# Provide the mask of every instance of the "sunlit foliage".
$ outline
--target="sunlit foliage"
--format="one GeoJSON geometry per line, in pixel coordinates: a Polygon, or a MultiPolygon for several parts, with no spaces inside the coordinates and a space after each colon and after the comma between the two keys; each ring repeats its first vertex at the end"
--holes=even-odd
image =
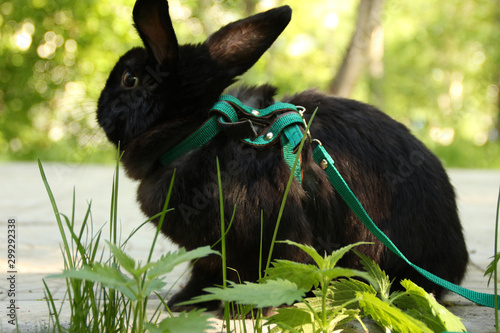
{"type": "MultiPolygon", "coordinates": [[[[96,124],[94,114],[98,97],[109,71],[120,55],[133,46],[141,44],[132,26],[131,13],[134,0],[6,0],[0,6],[0,160],[26,160],[36,158],[72,162],[113,160],[113,150],[96,124]]],[[[500,71],[500,12],[498,1],[488,0],[414,1],[386,0],[382,22],[384,41],[383,62],[379,65],[377,78],[367,73],[358,84],[353,98],[372,103],[411,128],[413,132],[443,158],[447,166],[500,167],[500,144],[498,138],[498,98],[500,71]]],[[[280,87],[280,94],[292,93],[309,88],[327,89],[340,63],[354,28],[358,1],[300,0],[281,1],[277,0],[170,0],[171,13],[179,39],[184,42],[199,42],[222,25],[241,17],[285,3],[291,5],[294,11],[292,22],[272,48],[243,79],[254,84],[269,82],[280,87]]]]}

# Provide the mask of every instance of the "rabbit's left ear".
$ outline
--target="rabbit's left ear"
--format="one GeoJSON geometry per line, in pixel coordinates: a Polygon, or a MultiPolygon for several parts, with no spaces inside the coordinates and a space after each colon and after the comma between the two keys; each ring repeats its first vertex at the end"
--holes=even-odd
{"type": "Polygon", "coordinates": [[[205,43],[208,48],[211,57],[232,75],[236,76],[242,74],[252,66],[272,44],[285,28],[288,24],[291,18],[291,8],[288,6],[282,6],[229,24],[210,36],[205,43]]]}
{"type": "Polygon", "coordinates": [[[172,70],[177,67],[179,52],[178,44],[169,14],[168,5],[167,0],[137,0],[133,10],[133,17],[136,28],[144,44],[148,50],[154,57],[160,65],[165,66],[168,70],[172,70]]]}

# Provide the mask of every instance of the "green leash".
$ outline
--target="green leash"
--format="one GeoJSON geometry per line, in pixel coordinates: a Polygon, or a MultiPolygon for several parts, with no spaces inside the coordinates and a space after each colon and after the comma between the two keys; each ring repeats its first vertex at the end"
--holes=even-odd
{"type": "Polygon", "coordinates": [[[384,245],[408,264],[429,280],[440,286],[445,288],[479,305],[495,308],[495,295],[491,294],[476,292],[462,287],[445,280],[423,269],[409,261],[394,244],[375,224],[352,191],[350,189],[334,165],[334,161],[320,143],[313,152],[313,158],[325,171],[330,181],[335,189],[362,222],[384,245]]]}
{"type": "MultiPolygon", "coordinates": [[[[255,138],[244,138],[243,141],[250,145],[261,147],[274,144],[279,136],[283,147],[283,156],[292,171],[294,162],[297,157],[294,151],[303,138],[303,133],[299,127],[305,128],[305,122],[297,107],[291,104],[278,102],[267,108],[259,110],[253,109],[243,104],[235,97],[228,95],[223,95],[210,111],[211,116],[201,127],[175,147],[161,156],[160,161],[162,165],[166,165],[190,151],[202,147],[223,130],[224,125],[242,123],[240,119],[251,120],[257,123],[265,123],[267,126],[263,133],[255,138]]],[[[491,294],[476,292],[462,287],[445,280],[421,268],[409,261],[394,244],[375,224],[344,180],[336,168],[332,158],[320,143],[313,152],[313,157],[316,163],[325,170],[331,184],[366,227],[390,250],[425,277],[436,284],[449,290],[479,305],[495,308],[495,295],[491,294]]],[[[300,159],[293,174],[300,183],[301,179],[300,159]]]]}

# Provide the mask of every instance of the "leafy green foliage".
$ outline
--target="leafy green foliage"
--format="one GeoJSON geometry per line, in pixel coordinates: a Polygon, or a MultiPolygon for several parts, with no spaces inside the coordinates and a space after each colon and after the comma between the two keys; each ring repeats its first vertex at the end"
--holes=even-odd
{"type": "MultiPolygon", "coordinates": [[[[184,249],[162,256],[158,261],[149,263],[143,266],[136,265],[135,261],[117,246],[108,242],[114,257],[117,261],[119,265],[104,265],[100,263],[94,263],[90,265],[85,265],[81,268],[66,269],[62,274],[48,276],[54,278],[65,278],[89,281],[93,283],[100,283],[103,287],[118,291],[132,302],[132,310],[135,317],[139,318],[140,323],[143,321],[145,308],[144,309],[145,302],[152,292],[161,290],[166,284],[160,276],[169,272],[178,264],[195,259],[218,253],[207,246],[188,252],[184,249]],[[121,271],[120,267],[124,269],[128,274],[121,271]]],[[[206,319],[197,314],[184,314],[178,318],[166,318],[158,328],[167,332],[188,332],[191,328],[193,332],[202,332],[206,324],[206,319]],[[170,321],[171,319],[172,323],[164,323],[170,321]]],[[[141,331],[142,324],[139,324],[138,332],[141,331]]]]}
{"type": "Polygon", "coordinates": [[[283,243],[296,246],[308,253],[318,266],[293,262],[285,260],[278,260],[273,263],[273,267],[268,268],[266,272],[268,276],[264,279],[275,279],[277,278],[286,279],[295,283],[302,288],[309,290],[313,287],[323,287],[328,286],[329,282],[336,278],[356,276],[368,279],[371,277],[365,272],[353,269],[348,269],[335,266],[339,259],[352,248],[364,244],[370,244],[365,242],[361,242],[349,245],[333,252],[332,254],[321,257],[312,246],[299,244],[291,241],[283,241],[283,243]]]}
{"type": "MultiPolygon", "coordinates": [[[[317,319],[312,311],[303,303],[299,303],[296,308],[281,308],[277,310],[278,313],[270,318],[266,323],[266,325],[275,325],[277,326],[270,331],[272,332],[283,332],[281,333],[296,332],[310,333],[319,332],[324,332],[325,330],[317,326],[317,319]]],[[[330,318],[326,332],[332,332],[339,326],[354,319],[360,311],[344,308],[339,308],[339,311],[327,313],[327,317],[330,318]]],[[[341,328],[337,331],[340,332],[341,328]]]]}
{"type": "Polygon", "coordinates": [[[307,290],[314,286],[321,288],[317,291],[318,297],[305,299],[303,303],[299,303],[295,308],[290,308],[286,310],[279,309],[278,314],[270,318],[270,323],[281,323],[277,326],[286,330],[284,332],[291,331],[317,332],[332,331],[338,324],[354,319],[359,311],[346,309],[345,306],[353,301],[349,299],[346,303],[336,307],[330,307],[327,301],[329,292],[328,289],[332,281],[340,277],[353,276],[369,279],[372,279],[366,272],[350,269],[336,267],[336,263],[351,249],[359,245],[368,243],[361,242],[350,245],[337,250],[328,255],[326,253],[322,258],[312,246],[299,244],[291,241],[284,241],[284,243],[298,247],[310,255],[315,262],[317,266],[281,260],[273,264],[273,267],[268,268],[266,272],[268,276],[262,280],[267,281],[275,279],[287,279],[307,290]],[[289,322],[285,320],[290,318],[294,318],[289,322]]]}
{"type": "Polygon", "coordinates": [[[180,304],[192,304],[209,301],[218,300],[226,302],[235,302],[239,304],[251,304],[258,308],[271,307],[276,307],[285,304],[290,305],[297,301],[301,300],[305,294],[306,290],[298,287],[292,282],[285,280],[278,279],[276,280],[268,280],[262,283],[254,283],[246,282],[243,284],[238,284],[229,281],[230,285],[226,288],[222,288],[212,287],[203,289],[207,294],[202,295],[195,297],[189,301],[180,304]]]}
{"type": "Polygon", "coordinates": [[[280,260],[266,272],[270,275],[264,281],[277,277],[289,279],[300,286],[321,286],[314,291],[315,297],[306,298],[301,302],[290,308],[279,308],[278,313],[270,318],[266,323],[278,325],[271,332],[330,332],[337,328],[341,328],[343,324],[356,319],[361,322],[360,317],[371,317],[381,328],[387,328],[395,332],[422,332],[465,331],[465,328],[459,319],[436,301],[433,296],[427,293],[409,280],[404,280],[400,283],[407,290],[403,292],[397,291],[390,294],[391,284],[389,278],[372,259],[356,251],[366,272],[361,272],[335,267],[339,259],[348,251],[360,243],[349,246],[336,251],[329,256],[321,257],[313,248],[291,242],[286,243],[297,246],[309,253],[319,267],[280,260]],[[363,277],[368,283],[348,277],[351,276],[363,277]],[[344,276],[330,273],[334,271],[348,273],[344,276]]]}
{"type": "Polygon", "coordinates": [[[159,325],[155,325],[150,323],[145,326],[147,330],[152,333],[202,333],[209,329],[213,329],[208,320],[209,316],[202,313],[202,310],[193,310],[188,313],[184,312],[180,313],[178,317],[172,317],[167,320],[163,320],[159,325]]]}
{"type": "Polygon", "coordinates": [[[488,266],[484,276],[489,275],[488,285],[490,283],[492,278],[494,281],[494,292],[495,298],[494,296],[495,314],[495,321],[496,333],[500,332],[499,318],[498,295],[498,263],[500,258],[500,254],[498,251],[498,232],[500,220],[500,188],[499,193],[497,199],[497,205],[495,227],[494,255],[492,262],[488,266]]]}
{"type": "MultiPolygon", "coordinates": [[[[69,327],[65,327],[60,323],[59,316],[62,307],[56,307],[52,294],[44,281],[47,302],[50,312],[54,314],[54,326],[58,331],[83,332],[143,332],[146,323],[158,321],[154,318],[149,322],[146,312],[146,307],[150,294],[154,291],[161,290],[165,285],[161,276],[171,272],[176,265],[210,255],[219,255],[209,247],[202,247],[188,252],[184,249],[164,255],[155,262],[151,262],[150,257],[144,265],[135,262],[116,242],[117,207],[119,178],[118,173],[119,158],[117,164],[112,191],[110,219],[110,237],[114,242],[106,242],[110,250],[110,258],[106,262],[104,253],[97,255],[97,251],[101,237],[101,228],[94,236],[91,225],[89,227],[90,203],[86,213],[80,231],[75,231],[75,200],[73,196],[73,207],[71,219],[59,212],[58,208],[41,163],[39,162],[40,171],[52,206],[63,242],[62,252],[65,265],[64,273],[48,276],[66,280],[71,315],[69,327]],[[90,242],[82,236],[86,234],[90,236],[90,242]],[[66,236],[65,228],[69,231],[70,237],[66,236]]],[[[181,332],[202,332],[209,327],[205,316],[201,316],[198,311],[183,314],[175,318],[167,317],[159,325],[149,324],[150,331],[181,332]]],[[[161,224],[161,217],[168,212],[167,208],[172,187],[170,187],[164,207],[164,211],[159,215],[161,224]]],[[[149,251],[153,251],[155,239],[149,251]]]]}
{"type": "Polygon", "coordinates": [[[265,324],[272,325],[278,325],[270,332],[281,332],[285,333],[292,332],[313,332],[314,315],[309,309],[295,308],[281,308],[277,310],[278,313],[272,316],[265,324]]]}
{"type": "Polygon", "coordinates": [[[351,279],[340,279],[332,282],[327,294],[327,300],[331,306],[342,306],[344,305],[349,308],[359,308],[356,302],[348,304],[350,300],[356,299],[358,293],[365,293],[370,294],[377,295],[377,293],[373,286],[365,283],[359,280],[351,279]]]}
{"type": "Polygon", "coordinates": [[[175,252],[170,252],[163,256],[155,262],[149,264],[147,275],[150,279],[169,273],[178,265],[182,263],[186,262],[211,255],[219,255],[219,252],[213,250],[208,246],[204,246],[187,252],[184,248],[182,248],[175,252]]]}
{"type": "Polygon", "coordinates": [[[114,257],[118,261],[119,265],[131,275],[130,277],[121,271],[118,266],[108,266],[97,263],[78,269],[69,269],[60,274],[48,276],[51,277],[61,277],[78,279],[101,283],[104,287],[117,290],[124,294],[130,300],[135,301],[150,295],[153,291],[160,290],[166,285],[159,276],[167,274],[177,265],[195,259],[207,256],[211,254],[218,254],[218,252],[210,249],[210,247],[202,247],[189,252],[184,249],[162,256],[158,261],[149,263],[144,266],[136,266],[135,261],[117,246],[108,242],[114,257]],[[147,272],[147,279],[144,283],[142,273],[147,272]]]}
{"type": "Polygon", "coordinates": [[[392,284],[387,275],[384,271],[367,256],[359,252],[354,250],[355,253],[360,257],[362,266],[366,270],[368,274],[374,278],[374,282],[373,285],[375,289],[380,296],[383,300],[387,300],[390,294],[391,284],[392,284]]]}
{"type": "Polygon", "coordinates": [[[425,324],[405,313],[400,309],[391,305],[370,293],[358,293],[359,302],[360,308],[376,322],[381,326],[396,332],[406,333],[419,332],[433,332],[425,324]]]}
{"type": "Polygon", "coordinates": [[[293,262],[285,260],[277,260],[272,263],[272,267],[268,268],[267,272],[271,278],[278,279],[285,279],[294,283],[301,288],[309,291],[312,287],[317,288],[321,280],[321,274],[316,266],[312,265],[293,262]]]}
{"type": "Polygon", "coordinates": [[[418,286],[409,280],[402,280],[401,285],[407,290],[400,295],[392,297],[392,304],[393,304],[404,310],[413,317],[425,323],[433,332],[444,331],[450,331],[457,332],[466,330],[459,318],[450,313],[445,307],[437,302],[434,297],[427,293],[426,293],[424,289],[418,286]]]}
{"type": "MultiPolygon", "coordinates": [[[[376,263],[361,253],[356,252],[360,257],[364,268],[376,281],[370,286],[363,282],[351,279],[344,279],[332,282],[329,297],[331,305],[338,305],[351,299],[357,299],[359,308],[363,310],[363,314],[370,317],[382,326],[401,332],[428,331],[432,332],[449,331],[465,331],[465,327],[458,318],[437,302],[433,296],[429,294],[409,280],[401,280],[401,285],[405,288],[405,292],[397,291],[390,294],[391,283],[388,277],[376,263]]],[[[356,305],[351,303],[350,308],[356,305]]]]}
{"type": "Polygon", "coordinates": [[[80,269],[72,269],[66,270],[62,273],[48,276],[50,278],[70,278],[90,281],[93,282],[98,282],[111,289],[115,289],[121,292],[129,299],[133,301],[136,301],[138,297],[139,291],[133,279],[124,274],[115,268],[96,263],[91,266],[86,266],[80,269]]]}
{"type": "Polygon", "coordinates": [[[493,276],[495,270],[497,266],[500,259],[500,253],[498,253],[491,258],[493,258],[491,262],[488,265],[486,270],[485,271],[484,276],[490,275],[489,276],[488,284],[489,283],[490,283],[493,276]]]}

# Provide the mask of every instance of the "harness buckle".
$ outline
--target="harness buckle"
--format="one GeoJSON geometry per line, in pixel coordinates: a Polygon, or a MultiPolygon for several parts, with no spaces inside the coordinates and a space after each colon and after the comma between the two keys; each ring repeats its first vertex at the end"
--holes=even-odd
{"type": "MultiPolygon", "coordinates": [[[[308,124],[306,120],[304,114],[305,116],[306,108],[302,106],[296,106],[297,110],[302,118],[303,121],[305,126],[304,128],[307,128],[308,126],[308,124]]],[[[307,133],[307,135],[311,140],[311,135],[310,128],[307,133]]]]}

